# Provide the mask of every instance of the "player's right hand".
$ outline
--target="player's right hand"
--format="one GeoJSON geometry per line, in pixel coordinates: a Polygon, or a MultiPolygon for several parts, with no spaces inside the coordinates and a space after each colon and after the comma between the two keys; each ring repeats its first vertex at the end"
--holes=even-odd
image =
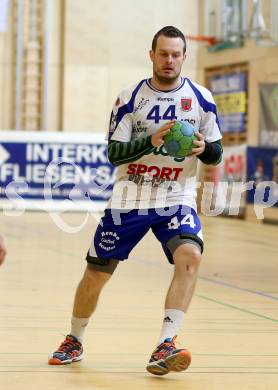
{"type": "Polygon", "coordinates": [[[168,122],[159,128],[151,137],[151,142],[154,147],[158,147],[162,145],[164,142],[164,136],[170,132],[170,128],[174,125],[176,121],[175,120],[171,120],[173,121],[168,122]]]}
{"type": "Polygon", "coordinates": [[[0,266],[3,263],[6,255],[6,248],[5,244],[4,239],[1,235],[0,237],[0,266]]]}

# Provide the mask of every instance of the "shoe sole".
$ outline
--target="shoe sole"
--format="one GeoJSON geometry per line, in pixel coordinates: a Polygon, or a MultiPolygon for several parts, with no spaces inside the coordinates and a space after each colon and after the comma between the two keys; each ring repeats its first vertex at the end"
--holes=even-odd
{"type": "Polygon", "coordinates": [[[179,372],[182,371],[186,370],[189,366],[191,362],[191,354],[189,351],[183,350],[185,351],[180,351],[179,353],[171,355],[164,360],[164,362],[169,371],[179,372]]]}
{"type": "Polygon", "coordinates": [[[180,351],[180,352],[172,355],[165,359],[166,360],[161,360],[148,364],[146,368],[148,372],[149,372],[154,375],[158,375],[160,376],[168,374],[170,371],[177,372],[183,371],[187,369],[189,366],[191,362],[191,353],[188,351],[180,351]]]}
{"type": "Polygon", "coordinates": [[[160,361],[157,361],[150,363],[146,366],[146,370],[150,373],[154,375],[158,375],[160,376],[165,375],[170,372],[169,371],[169,370],[165,365],[163,360],[158,360],[160,361]]]}
{"type": "Polygon", "coordinates": [[[79,356],[72,359],[65,360],[63,361],[57,358],[51,357],[50,357],[48,361],[48,365],[65,365],[80,361],[81,360],[84,358],[83,354],[79,356]]]}

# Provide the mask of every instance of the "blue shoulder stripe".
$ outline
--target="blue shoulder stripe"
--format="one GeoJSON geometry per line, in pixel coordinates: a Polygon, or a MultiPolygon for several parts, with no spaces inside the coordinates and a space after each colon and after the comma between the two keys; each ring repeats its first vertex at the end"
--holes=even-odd
{"type": "Polygon", "coordinates": [[[129,102],[119,108],[118,112],[117,112],[115,129],[115,131],[118,125],[126,114],[131,113],[133,112],[134,108],[134,102],[137,94],[142,85],[146,80],[145,79],[141,81],[140,82],[133,91],[130,99],[129,102]]]}
{"type": "Polygon", "coordinates": [[[188,83],[192,89],[197,98],[198,102],[205,112],[211,112],[215,114],[216,118],[216,122],[220,130],[219,118],[218,120],[218,118],[216,109],[216,105],[206,100],[201,93],[187,77],[186,79],[188,83]]]}

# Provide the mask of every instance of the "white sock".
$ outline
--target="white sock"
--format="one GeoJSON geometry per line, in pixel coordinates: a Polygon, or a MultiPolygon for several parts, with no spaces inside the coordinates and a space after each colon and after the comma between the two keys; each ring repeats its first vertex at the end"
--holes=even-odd
{"type": "Polygon", "coordinates": [[[170,338],[172,339],[175,335],[176,336],[179,329],[184,318],[185,314],[183,311],[175,309],[165,309],[165,313],[162,327],[161,332],[158,343],[158,345],[162,343],[165,339],[170,338]]]}
{"type": "Polygon", "coordinates": [[[86,327],[89,321],[89,318],[79,318],[72,316],[71,323],[71,330],[70,334],[77,338],[80,343],[84,342],[83,341],[85,330],[86,327]]]}

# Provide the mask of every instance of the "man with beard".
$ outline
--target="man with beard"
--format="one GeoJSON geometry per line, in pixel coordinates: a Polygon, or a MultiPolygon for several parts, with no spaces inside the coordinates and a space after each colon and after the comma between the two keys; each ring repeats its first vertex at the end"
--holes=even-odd
{"type": "Polygon", "coordinates": [[[183,33],[175,27],[166,26],[155,34],[149,56],[153,64],[153,76],[121,92],[116,100],[111,116],[108,140],[108,156],[111,163],[117,166],[116,180],[111,198],[95,234],[87,256],[87,267],[76,292],[70,332],[62,344],[49,358],[49,364],[65,364],[80,360],[83,356],[83,334],[90,317],[95,310],[100,292],[120,262],[128,258],[130,252],[151,228],[161,245],[168,260],[174,267],[174,274],[165,299],[165,312],[160,336],[146,368],[151,374],[160,375],[185,370],[191,362],[191,354],[186,348],[176,348],[175,339],[191,300],[197,279],[197,274],[203,249],[203,242],[200,222],[196,210],[196,175],[198,159],[207,164],[216,164],[222,159],[221,137],[215,104],[211,94],[207,89],[180,75],[186,55],[186,43],[183,33]],[[194,127],[197,140],[190,156],[183,158],[176,158],[169,156],[163,147],[164,137],[177,120],[191,123],[194,127]]]}

